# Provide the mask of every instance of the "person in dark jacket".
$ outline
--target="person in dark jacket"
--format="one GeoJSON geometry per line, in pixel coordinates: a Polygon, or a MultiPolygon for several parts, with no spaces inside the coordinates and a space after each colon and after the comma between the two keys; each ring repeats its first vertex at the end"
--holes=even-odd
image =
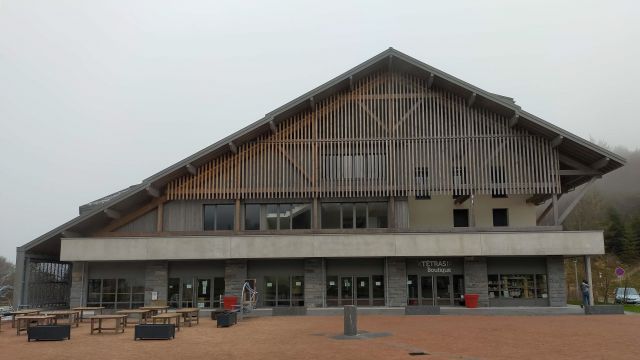
{"type": "Polygon", "coordinates": [[[590,288],[588,282],[585,280],[583,280],[580,286],[582,294],[582,297],[583,303],[581,307],[590,305],[589,301],[590,297],[590,288]]]}

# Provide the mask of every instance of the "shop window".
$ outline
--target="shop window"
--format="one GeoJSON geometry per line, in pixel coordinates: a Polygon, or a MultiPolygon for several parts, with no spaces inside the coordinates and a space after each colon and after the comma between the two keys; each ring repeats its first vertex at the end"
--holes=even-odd
{"type": "Polygon", "coordinates": [[[264,305],[272,307],[283,306],[304,306],[304,276],[264,276],[264,305]]]}
{"type": "Polygon", "coordinates": [[[356,203],[346,202],[344,203],[325,203],[321,204],[321,227],[324,229],[346,229],[369,228],[388,228],[388,203],[384,202],[356,203]]]}
{"type": "Polygon", "coordinates": [[[493,226],[496,227],[504,227],[508,226],[509,223],[508,218],[508,209],[504,208],[500,208],[502,209],[493,209],[493,226]]]}
{"type": "Polygon", "coordinates": [[[215,205],[204,205],[204,231],[221,230],[234,230],[235,214],[235,205],[231,204],[219,204],[215,205]]]}
{"type": "Polygon", "coordinates": [[[548,298],[546,274],[492,274],[488,276],[488,294],[489,298],[521,299],[548,298]]]}
{"type": "Polygon", "coordinates": [[[453,219],[454,227],[469,227],[469,210],[467,209],[454,209],[453,212],[453,219]]]}

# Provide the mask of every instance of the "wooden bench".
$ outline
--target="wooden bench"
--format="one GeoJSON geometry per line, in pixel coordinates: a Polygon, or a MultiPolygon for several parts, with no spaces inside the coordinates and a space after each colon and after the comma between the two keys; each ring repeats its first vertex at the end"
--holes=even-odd
{"type": "Polygon", "coordinates": [[[193,321],[195,318],[196,324],[199,324],[199,315],[200,309],[198,308],[180,308],[182,309],[178,309],[174,312],[181,314],[183,318],[183,321],[185,325],[188,323],[188,326],[191,327],[193,321]]]}
{"type": "Polygon", "coordinates": [[[16,323],[16,331],[18,336],[23,331],[27,331],[30,326],[35,323],[37,325],[52,325],[56,324],[56,317],[52,315],[23,315],[15,317],[16,323]]]}
{"type": "Polygon", "coordinates": [[[152,320],[153,324],[156,324],[156,322],[161,322],[165,324],[170,324],[172,319],[175,321],[175,325],[177,330],[179,331],[180,330],[180,326],[182,315],[183,314],[177,313],[170,313],[166,312],[168,313],[157,314],[159,315],[152,316],[152,320]]]}
{"type": "Polygon", "coordinates": [[[70,339],[71,331],[71,324],[65,324],[63,325],[46,325],[32,326],[27,328],[27,339],[29,343],[32,340],[60,340],[70,339]]]}
{"type": "Polygon", "coordinates": [[[175,338],[175,332],[176,326],[173,324],[139,324],[135,326],[134,337],[134,341],[139,339],[143,340],[150,339],[168,339],[175,338]]]}
{"type": "MultiPolygon", "coordinates": [[[[125,309],[127,310],[122,310],[116,311],[116,314],[129,316],[132,315],[138,315],[138,324],[147,323],[147,321],[152,311],[153,310],[135,309],[125,309]]],[[[127,326],[128,321],[125,321],[125,326],[127,326]]]]}
{"type": "Polygon", "coordinates": [[[102,333],[103,330],[114,330],[115,333],[124,332],[124,328],[126,327],[126,321],[127,315],[113,314],[115,315],[95,315],[90,317],[91,325],[91,329],[90,333],[92,336],[95,332],[102,333]],[[103,320],[115,320],[115,326],[111,328],[103,326],[103,320]]]}

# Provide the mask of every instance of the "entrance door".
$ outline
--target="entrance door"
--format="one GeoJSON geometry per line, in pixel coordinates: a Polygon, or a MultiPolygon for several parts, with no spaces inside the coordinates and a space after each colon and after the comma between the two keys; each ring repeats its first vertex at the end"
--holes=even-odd
{"type": "Polygon", "coordinates": [[[211,295],[212,283],[210,279],[196,279],[197,286],[196,291],[196,307],[201,308],[211,308],[211,295]]]}
{"type": "Polygon", "coordinates": [[[341,300],[339,305],[354,305],[354,292],[353,288],[354,282],[354,278],[350,276],[348,277],[341,277],[340,288],[340,300],[341,300]]]}
{"type": "Polygon", "coordinates": [[[356,294],[357,298],[356,301],[356,305],[361,306],[366,306],[370,305],[370,283],[368,275],[367,277],[356,277],[356,294]]]}
{"type": "Polygon", "coordinates": [[[451,287],[451,276],[421,276],[420,289],[420,303],[423,305],[452,305],[453,301],[451,287]]]}

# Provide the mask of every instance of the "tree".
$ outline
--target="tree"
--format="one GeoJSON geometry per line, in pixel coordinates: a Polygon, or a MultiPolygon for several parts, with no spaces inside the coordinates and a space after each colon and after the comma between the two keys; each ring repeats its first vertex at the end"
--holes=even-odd
{"type": "Polygon", "coordinates": [[[7,260],[5,257],[0,256],[0,305],[2,304],[9,303],[13,295],[13,287],[15,272],[15,265],[7,260]]]}
{"type": "Polygon", "coordinates": [[[623,222],[618,211],[611,207],[608,214],[608,223],[604,235],[605,241],[605,245],[607,252],[619,255],[622,253],[623,248],[623,244],[625,237],[625,227],[623,222]]]}
{"type": "Polygon", "coordinates": [[[565,221],[564,223],[565,229],[570,230],[582,231],[583,230],[601,230],[607,222],[607,217],[608,215],[606,211],[605,200],[597,189],[591,189],[576,206],[565,221]]]}

